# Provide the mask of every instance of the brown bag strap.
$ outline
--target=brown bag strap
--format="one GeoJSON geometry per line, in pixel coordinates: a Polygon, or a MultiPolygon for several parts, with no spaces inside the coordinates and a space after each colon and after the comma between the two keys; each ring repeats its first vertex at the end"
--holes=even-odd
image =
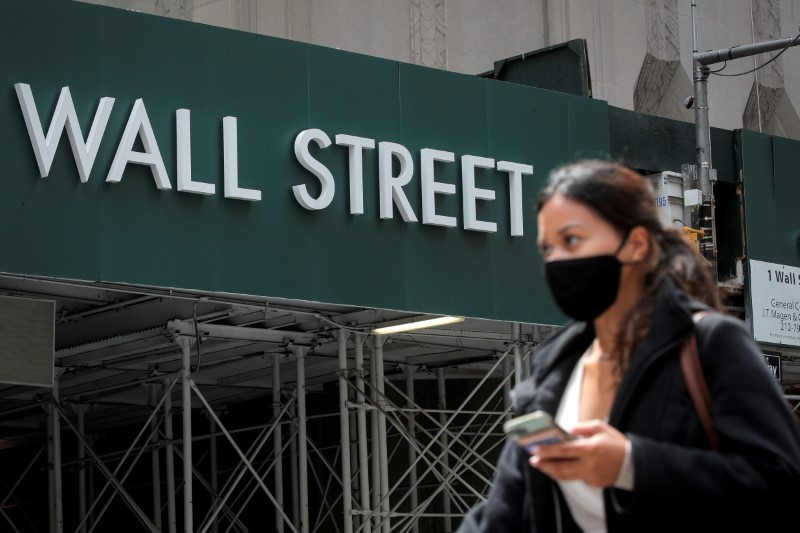
{"type": "MultiPolygon", "coordinates": [[[[697,348],[696,337],[693,333],[683,346],[680,356],[680,364],[685,381],[694,406],[713,449],[719,450],[719,444],[718,437],[713,428],[710,411],[711,401],[711,395],[704,375],[697,348]]],[[[693,319],[696,325],[708,312],[703,312],[693,314],[693,319]]]]}

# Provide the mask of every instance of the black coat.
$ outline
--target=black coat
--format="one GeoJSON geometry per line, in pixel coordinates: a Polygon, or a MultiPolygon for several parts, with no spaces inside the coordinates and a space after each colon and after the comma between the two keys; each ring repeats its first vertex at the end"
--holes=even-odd
{"type": "MultiPolygon", "coordinates": [[[[608,532],[777,531],[785,524],[795,532],[800,517],[800,443],[800,429],[748,330],[739,319],[714,313],[701,320],[696,329],[699,352],[712,399],[711,415],[720,443],[720,452],[713,451],[692,403],[679,366],[680,347],[694,328],[691,314],[704,308],[666,281],[658,291],[650,332],[639,346],[620,385],[609,416],[609,424],[625,433],[633,444],[634,490],[603,489],[608,532]]],[[[550,478],[527,464],[528,454],[509,439],[502,452],[488,499],[469,512],[457,532],[579,532],[558,487],[550,478]]],[[[594,338],[593,325],[574,321],[539,346],[534,355],[534,374],[512,391],[515,416],[539,409],[555,414],[573,368],[594,338]]]]}

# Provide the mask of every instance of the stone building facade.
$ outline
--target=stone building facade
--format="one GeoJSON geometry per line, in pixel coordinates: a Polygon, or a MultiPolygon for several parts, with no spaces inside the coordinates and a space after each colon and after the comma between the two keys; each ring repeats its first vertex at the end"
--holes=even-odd
{"type": "MultiPolygon", "coordinates": [[[[422,0],[82,0],[94,3],[311,43],[369,55],[474,75],[491,70],[495,61],[577,38],[587,39],[593,96],[617,107],[692,122],[694,114],[682,104],[692,92],[692,58],[693,42],[692,5],[691,0],[422,0]]],[[[727,129],[746,128],[800,140],[800,48],[794,48],[767,64],[775,53],[735,60],[711,78],[709,83],[710,125],[727,129]],[[730,76],[762,66],[757,71],[738,76],[730,76]]],[[[696,0],[697,46],[701,52],[798,35],[800,5],[794,0],[696,0]]]]}

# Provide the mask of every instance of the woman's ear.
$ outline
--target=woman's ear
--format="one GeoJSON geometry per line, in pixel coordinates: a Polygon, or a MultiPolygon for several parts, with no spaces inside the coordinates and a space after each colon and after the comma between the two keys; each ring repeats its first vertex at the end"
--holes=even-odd
{"type": "Polygon", "coordinates": [[[627,253],[624,259],[626,263],[637,263],[645,261],[651,252],[651,238],[650,233],[644,226],[635,226],[629,233],[627,241],[627,253]]]}

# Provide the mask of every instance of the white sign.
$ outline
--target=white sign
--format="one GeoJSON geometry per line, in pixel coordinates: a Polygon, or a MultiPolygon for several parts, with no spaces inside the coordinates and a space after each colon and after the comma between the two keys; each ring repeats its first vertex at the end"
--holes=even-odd
{"type": "Polygon", "coordinates": [[[750,293],[752,309],[753,335],[757,341],[784,345],[800,346],[800,268],[789,266],[750,260],[750,293]]]}

